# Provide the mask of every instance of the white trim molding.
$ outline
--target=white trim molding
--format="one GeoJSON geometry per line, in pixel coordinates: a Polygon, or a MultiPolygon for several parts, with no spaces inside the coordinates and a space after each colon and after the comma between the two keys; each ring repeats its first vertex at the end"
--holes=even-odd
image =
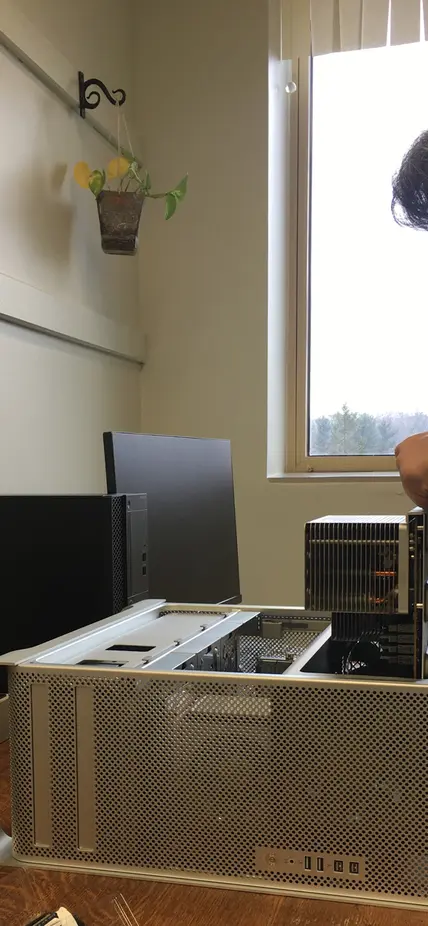
{"type": "Polygon", "coordinates": [[[110,319],[96,312],[91,307],[64,298],[60,299],[30,285],[0,273],[0,319],[15,325],[47,334],[53,337],[86,347],[142,365],[144,363],[145,339],[142,331],[110,319]]]}

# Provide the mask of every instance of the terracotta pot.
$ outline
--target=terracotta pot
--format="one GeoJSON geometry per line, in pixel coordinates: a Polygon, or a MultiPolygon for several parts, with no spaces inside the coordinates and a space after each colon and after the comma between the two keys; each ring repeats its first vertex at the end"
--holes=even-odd
{"type": "Polygon", "coordinates": [[[115,255],[135,255],[138,248],[138,232],[144,198],[144,194],[129,192],[103,191],[97,196],[97,203],[101,234],[102,248],[105,253],[115,255]]]}

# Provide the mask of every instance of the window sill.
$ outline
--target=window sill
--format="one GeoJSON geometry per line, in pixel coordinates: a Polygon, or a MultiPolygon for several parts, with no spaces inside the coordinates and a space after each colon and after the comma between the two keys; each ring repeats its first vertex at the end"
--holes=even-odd
{"type": "Polygon", "coordinates": [[[400,482],[400,477],[398,472],[390,472],[374,471],[372,472],[340,472],[318,473],[286,473],[275,475],[268,475],[268,481],[272,483],[286,482],[303,483],[309,484],[312,482],[318,483],[323,482],[327,483],[338,482],[342,482],[346,483],[353,482],[382,482],[395,483],[400,482]]]}

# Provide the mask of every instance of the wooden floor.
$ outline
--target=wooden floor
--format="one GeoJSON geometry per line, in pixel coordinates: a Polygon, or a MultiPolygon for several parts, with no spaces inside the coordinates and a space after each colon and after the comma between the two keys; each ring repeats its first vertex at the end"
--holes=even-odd
{"type": "MultiPolygon", "coordinates": [[[[37,913],[65,906],[80,916],[88,926],[123,926],[115,913],[113,901],[122,893],[128,902],[140,926],[428,926],[428,914],[413,913],[355,905],[330,903],[229,891],[211,890],[122,879],[19,869],[0,868],[0,926],[25,926],[37,913]]],[[[10,832],[9,772],[7,743],[0,746],[0,824],[10,832]]]]}

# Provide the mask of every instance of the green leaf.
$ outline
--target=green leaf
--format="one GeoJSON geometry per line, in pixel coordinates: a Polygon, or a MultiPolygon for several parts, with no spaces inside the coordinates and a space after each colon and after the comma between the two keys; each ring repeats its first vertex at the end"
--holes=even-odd
{"type": "Polygon", "coordinates": [[[132,153],[122,147],[120,149],[122,156],[126,158],[131,164],[133,162],[136,163],[138,168],[138,163],[136,162],[134,157],[132,153]]]}
{"type": "Polygon", "coordinates": [[[138,170],[138,165],[136,161],[135,161],[131,163],[129,167],[128,174],[130,177],[141,185],[142,183],[138,170]]]}
{"type": "Polygon", "coordinates": [[[89,180],[89,188],[96,198],[103,189],[105,184],[106,178],[105,171],[95,170],[91,173],[89,180]]]}
{"type": "Polygon", "coordinates": [[[141,190],[147,193],[150,193],[151,187],[151,179],[149,174],[147,170],[145,170],[143,179],[141,181],[140,179],[141,190]]]}
{"type": "Polygon", "coordinates": [[[165,220],[170,219],[175,212],[177,207],[177,199],[174,193],[170,193],[166,194],[165,220]]]}
{"type": "Polygon", "coordinates": [[[177,186],[172,192],[179,201],[183,199],[187,193],[188,177],[187,173],[184,178],[180,182],[177,186]]]}

